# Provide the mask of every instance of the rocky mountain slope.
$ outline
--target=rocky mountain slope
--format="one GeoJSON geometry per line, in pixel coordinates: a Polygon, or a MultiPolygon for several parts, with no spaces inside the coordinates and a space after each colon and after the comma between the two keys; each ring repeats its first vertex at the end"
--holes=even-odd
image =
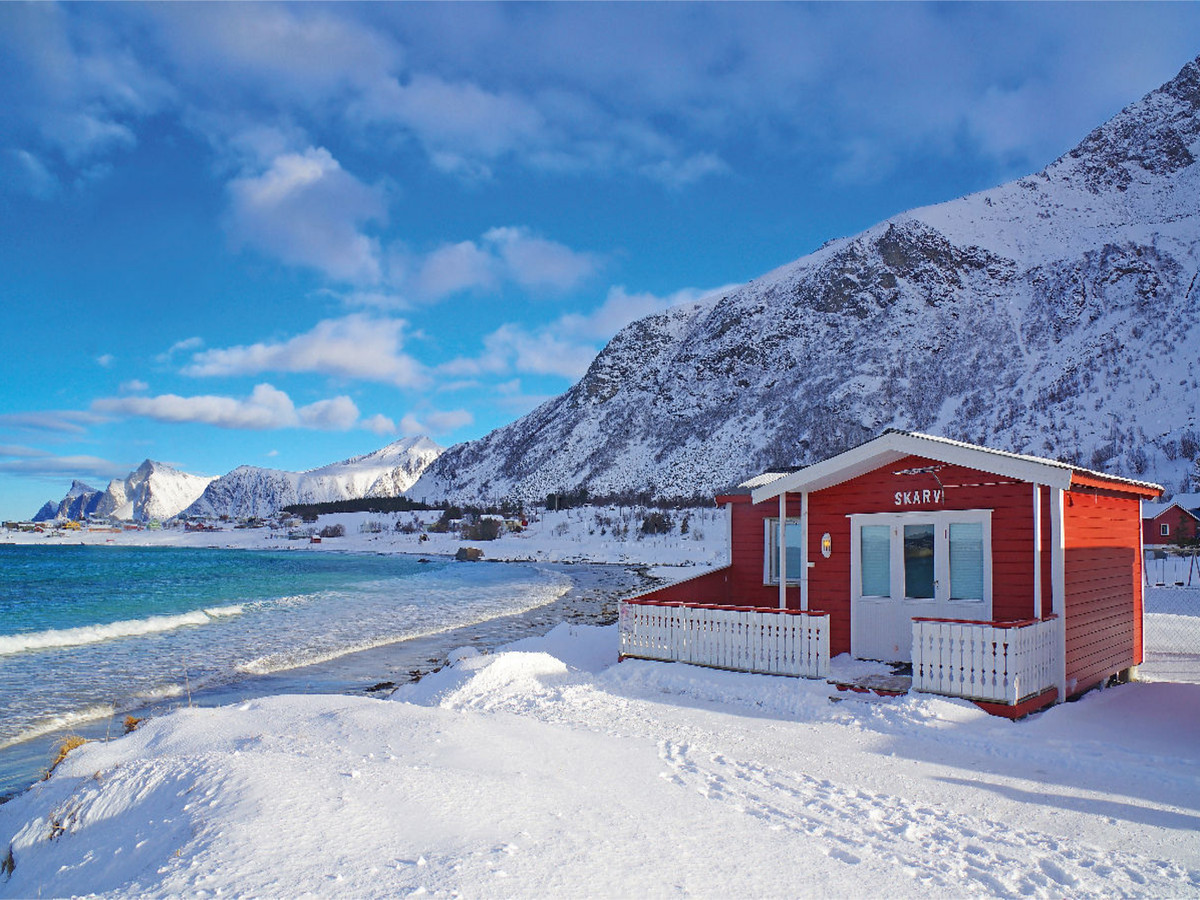
{"type": "Polygon", "coordinates": [[[58,502],[48,501],[31,520],[35,522],[50,521],[58,518],[78,520],[85,519],[96,512],[104,492],[94,488],[79,480],[73,480],[71,486],[62,500],[58,502]]]}
{"type": "Polygon", "coordinates": [[[375,452],[300,473],[243,465],[209,484],[201,496],[184,511],[188,515],[212,516],[227,515],[235,517],[268,516],[291,504],[326,502],[367,497],[391,497],[404,493],[443,449],[425,436],[397,441],[375,452]]]}
{"type": "Polygon", "coordinates": [[[76,480],[60,504],[48,503],[34,516],[34,521],[43,521],[57,518],[79,520],[93,516],[143,522],[174,516],[198,498],[213,478],[193,475],[155,461],[147,459],[124,479],[113,479],[103,492],[76,480]]]}
{"type": "Polygon", "coordinates": [[[585,487],[594,494],[649,490],[661,496],[706,495],[773,465],[811,463],[893,427],[925,431],[1019,452],[1062,458],[1186,490],[1196,466],[1200,361],[1200,70],[1198,59],[1167,84],[1127,108],[1041,172],[991,190],[897,216],[853,237],[845,238],[728,293],[635,322],[615,336],[576,386],[516,422],[443,454],[409,493],[419,499],[537,498],[553,490],[585,487]]]}

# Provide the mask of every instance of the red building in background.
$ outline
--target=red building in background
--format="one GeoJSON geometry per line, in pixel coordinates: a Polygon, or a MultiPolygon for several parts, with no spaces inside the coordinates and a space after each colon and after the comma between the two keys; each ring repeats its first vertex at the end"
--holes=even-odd
{"type": "Polygon", "coordinates": [[[1145,503],[1143,509],[1143,540],[1146,547],[1159,547],[1177,545],[1191,541],[1195,541],[1200,534],[1200,494],[1186,494],[1175,497],[1171,502],[1163,504],[1145,503]]]}

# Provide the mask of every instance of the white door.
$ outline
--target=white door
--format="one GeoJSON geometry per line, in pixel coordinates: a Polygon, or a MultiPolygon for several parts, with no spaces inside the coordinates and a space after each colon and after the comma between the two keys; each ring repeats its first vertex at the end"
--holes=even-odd
{"type": "Polygon", "coordinates": [[[989,510],[851,515],[851,650],[856,658],[896,661],[911,661],[911,619],[921,617],[991,620],[991,547],[989,510]]]}

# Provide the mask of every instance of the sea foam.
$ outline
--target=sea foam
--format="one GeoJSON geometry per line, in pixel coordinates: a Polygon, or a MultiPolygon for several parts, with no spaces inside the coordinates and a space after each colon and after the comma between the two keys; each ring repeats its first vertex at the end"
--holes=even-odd
{"type": "Polygon", "coordinates": [[[0,751],[18,744],[44,735],[67,730],[87,722],[112,716],[117,711],[113,704],[93,704],[80,709],[45,718],[34,723],[26,729],[10,738],[0,738],[0,751]]]}
{"type": "Polygon", "coordinates": [[[241,606],[228,606],[173,615],[157,616],[78,627],[0,636],[0,657],[23,652],[94,644],[112,639],[130,637],[169,631],[182,627],[207,624],[217,619],[241,614],[241,606]]]}

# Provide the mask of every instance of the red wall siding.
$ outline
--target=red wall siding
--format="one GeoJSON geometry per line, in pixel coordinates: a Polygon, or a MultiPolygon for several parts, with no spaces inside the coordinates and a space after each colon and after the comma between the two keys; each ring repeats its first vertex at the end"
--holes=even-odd
{"type": "Polygon", "coordinates": [[[725,605],[730,604],[730,590],[731,568],[724,567],[662,588],[651,590],[630,599],[642,599],[659,601],[725,605]]]}
{"type": "MultiPolygon", "coordinates": [[[[764,585],[764,521],[768,518],[778,518],[779,509],[777,498],[755,505],[751,503],[748,495],[733,499],[731,522],[731,585],[730,602],[736,605],[779,608],[779,590],[776,584],[764,585]]],[[[787,588],[787,607],[796,609],[800,607],[799,585],[787,588]]],[[[800,517],[800,499],[798,495],[788,497],[787,517],[800,517]]]]}
{"type": "Polygon", "coordinates": [[[1141,557],[1139,543],[1142,532],[1139,501],[1099,491],[1069,491],[1065,497],[1064,530],[1066,546],[1065,569],[1066,663],[1068,684],[1072,693],[1078,693],[1100,684],[1112,674],[1142,661],[1141,557]]]}

